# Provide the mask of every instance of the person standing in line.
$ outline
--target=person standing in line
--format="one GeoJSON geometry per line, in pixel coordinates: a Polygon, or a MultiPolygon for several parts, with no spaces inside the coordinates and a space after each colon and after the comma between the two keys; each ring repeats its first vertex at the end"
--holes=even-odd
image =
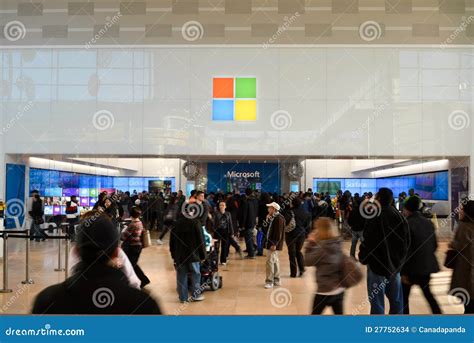
{"type": "Polygon", "coordinates": [[[430,289],[430,284],[431,274],[439,272],[439,267],[436,255],[437,243],[434,225],[431,221],[423,216],[419,211],[421,200],[418,196],[414,196],[406,199],[403,205],[403,213],[407,220],[410,231],[410,245],[407,259],[401,271],[402,288],[403,294],[404,314],[409,314],[409,297],[412,285],[419,285],[430,307],[433,314],[441,314],[441,310],[437,302],[430,289]]]}
{"type": "Polygon", "coordinates": [[[140,279],[141,283],[140,287],[143,288],[150,283],[149,279],[144,273],[138,264],[138,261],[143,248],[142,243],[142,237],[144,229],[143,224],[140,219],[142,213],[140,209],[136,207],[133,207],[130,212],[132,220],[130,224],[122,231],[121,240],[123,241],[122,248],[125,253],[129,259],[138,278],[140,279]]]}
{"type": "Polygon", "coordinates": [[[464,302],[465,314],[474,314],[474,272],[473,268],[474,254],[474,200],[468,200],[463,202],[459,212],[459,224],[455,232],[454,238],[449,247],[457,254],[454,261],[454,266],[450,288],[450,294],[464,296],[459,298],[464,302]]]}
{"type": "Polygon", "coordinates": [[[392,205],[393,201],[393,192],[387,188],[380,188],[375,197],[375,202],[374,206],[377,206],[377,215],[365,221],[363,236],[363,241],[360,247],[359,256],[360,263],[367,265],[367,286],[368,296],[371,306],[370,314],[385,314],[385,309],[384,295],[388,298],[390,305],[390,314],[403,314],[403,297],[401,283],[400,271],[406,259],[410,242],[410,237],[408,223],[398,210],[392,205]]]}
{"type": "Polygon", "coordinates": [[[291,203],[291,209],[289,212],[290,217],[286,224],[286,228],[291,228],[291,231],[286,232],[285,238],[288,250],[290,265],[290,277],[294,278],[298,276],[302,277],[305,271],[303,254],[301,252],[306,238],[311,221],[311,214],[307,212],[303,207],[301,199],[294,197],[291,203]],[[290,224],[294,219],[294,227],[290,224]]]}
{"type": "Polygon", "coordinates": [[[200,267],[202,261],[206,260],[206,249],[201,222],[197,217],[197,209],[190,204],[185,204],[183,210],[178,212],[178,219],[170,237],[170,252],[175,265],[178,297],[181,303],[185,303],[191,301],[203,301],[205,298],[202,292],[200,267]],[[190,288],[188,288],[188,273],[191,273],[191,279],[190,288]],[[191,291],[191,297],[188,296],[191,291]]]}
{"type": "Polygon", "coordinates": [[[238,243],[234,238],[234,230],[232,224],[232,219],[230,213],[226,211],[226,203],[222,201],[218,203],[219,210],[215,213],[214,220],[214,238],[220,242],[220,262],[222,265],[226,265],[230,247],[232,245],[241,258],[243,258],[242,250],[238,243]]]}
{"type": "Polygon", "coordinates": [[[44,210],[43,203],[41,198],[39,192],[35,192],[33,195],[31,212],[29,214],[32,220],[30,228],[30,240],[36,239],[34,240],[38,243],[41,239],[43,242],[46,238],[45,234],[42,231],[40,225],[45,221],[43,220],[44,210]]]}
{"type": "Polygon", "coordinates": [[[305,251],[305,266],[316,266],[316,277],[317,289],[312,308],[312,314],[317,315],[321,314],[327,306],[331,306],[335,315],[343,315],[343,303],[345,288],[341,286],[341,281],[343,256],[342,245],[343,241],[339,236],[333,220],[326,217],[321,217],[313,222],[313,231],[309,234],[305,251]]]}
{"type": "Polygon", "coordinates": [[[363,240],[363,229],[365,224],[365,220],[361,212],[360,208],[361,204],[361,200],[359,194],[355,192],[353,202],[352,209],[349,214],[348,219],[348,223],[351,229],[352,239],[350,251],[350,255],[353,259],[357,261],[356,255],[356,251],[358,242],[363,240]]]}
{"type": "Polygon", "coordinates": [[[256,225],[258,213],[258,201],[253,197],[251,188],[247,188],[245,191],[245,196],[242,198],[239,210],[240,210],[239,224],[244,232],[246,247],[247,254],[246,258],[252,259],[256,259],[256,256],[254,242],[254,230],[256,225]]]}
{"type": "Polygon", "coordinates": [[[69,225],[68,229],[68,233],[71,241],[75,241],[75,227],[78,223],[79,222],[78,215],[79,217],[78,208],[78,201],[76,196],[71,196],[71,200],[66,202],[66,215],[67,221],[69,225]]]}
{"type": "Polygon", "coordinates": [[[267,251],[266,272],[265,288],[268,289],[281,285],[280,272],[279,251],[283,250],[283,246],[285,231],[285,218],[279,213],[280,209],[280,204],[273,202],[266,205],[268,208],[268,216],[267,221],[269,222],[269,226],[267,234],[266,247],[267,251]]]}
{"type": "Polygon", "coordinates": [[[263,256],[263,252],[265,244],[267,230],[268,228],[268,224],[266,220],[268,213],[267,207],[266,205],[272,202],[269,194],[264,191],[261,195],[258,206],[258,223],[257,246],[257,256],[263,256]]]}

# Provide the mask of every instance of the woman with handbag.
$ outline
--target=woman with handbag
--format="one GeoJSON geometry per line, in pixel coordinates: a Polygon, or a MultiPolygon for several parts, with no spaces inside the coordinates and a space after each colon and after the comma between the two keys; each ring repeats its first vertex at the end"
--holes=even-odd
{"type": "Polygon", "coordinates": [[[38,192],[33,195],[32,208],[29,214],[31,215],[32,221],[30,229],[30,240],[35,239],[37,243],[41,239],[43,242],[46,238],[45,234],[41,230],[40,225],[44,223],[43,214],[44,216],[43,203],[38,192]]]}
{"type": "Polygon", "coordinates": [[[138,278],[140,279],[141,283],[140,287],[143,288],[150,283],[149,279],[144,273],[138,264],[138,261],[143,248],[142,237],[145,231],[140,217],[142,213],[138,207],[133,207],[130,212],[132,220],[130,224],[123,230],[121,235],[122,245],[122,249],[125,253],[129,259],[138,278]]]}
{"type": "Polygon", "coordinates": [[[342,240],[339,236],[333,220],[327,217],[323,217],[315,221],[314,230],[309,234],[305,251],[305,266],[316,266],[316,275],[317,289],[312,308],[312,315],[320,315],[327,306],[332,307],[334,314],[343,315],[343,303],[345,288],[342,284],[341,276],[343,275],[343,269],[344,257],[342,249],[342,240]]]}
{"type": "Polygon", "coordinates": [[[463,302],[465,310],[465,314],[474,314],[474,284],[473,280],[474,267],[473,269],[474,253],[474,200],[463,201],[459,213],[459,223],[453,240],[450,245],[451,252],[447,257],[451,260],[449,264],[453,269],[449,295],[458,296],[463,302]]]}

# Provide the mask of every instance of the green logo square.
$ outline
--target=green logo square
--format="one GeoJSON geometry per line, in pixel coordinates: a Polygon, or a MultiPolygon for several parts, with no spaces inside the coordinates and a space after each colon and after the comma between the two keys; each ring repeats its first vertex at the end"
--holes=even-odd
{"type": "Polygon", "coordinates": [[[236,78],[235,85],[235,97],[238,98],[256,98],[256,78],[236,78]]]}

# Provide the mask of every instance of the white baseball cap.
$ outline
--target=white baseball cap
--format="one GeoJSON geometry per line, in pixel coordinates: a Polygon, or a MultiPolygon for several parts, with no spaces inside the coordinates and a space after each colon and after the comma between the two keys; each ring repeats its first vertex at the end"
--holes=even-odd
{"type": "Polygon", "coordinates": [[[276,209],[278,212],[280,209],[280,205],[278,203],[274,202],[271,203],[266,205],[268,207],[272,207],[276,209]]]}

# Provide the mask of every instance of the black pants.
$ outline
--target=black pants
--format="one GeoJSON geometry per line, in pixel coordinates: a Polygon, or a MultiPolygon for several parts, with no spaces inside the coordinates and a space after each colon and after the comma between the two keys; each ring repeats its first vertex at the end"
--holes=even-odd
{"type": "Polygon", "coordinates": [[[436,300],[431,292],[429,282],[430,284],[430,275],[416,276],[408,276],[409,284],[402,282],[403,302],[404,307],[403,312],[405,314],[409,314],[409,297],[412,285],[416,285],[420,286],[425,297],[428,302],[430,307],[433,314],[442,314],[441,310],[436,300]]]}
{"type": "Polygon", "coordinates": [[[172,229],[173,225],[174,224],[164,224],[163,229],[163,230],[160,235],[159,238],[160,240],[164,240],[163,239],[168,232],[169,231],[172,229]]]}
{"type": "Polygon", "coordinates": [[[163,229],[163,213],[158,211],[152,211],[150,214],[150,230],[152,230],[155,228],[155,224],[156,224],[156,228],[159,232],[160,231],[163,229]]]}
{"type": "Polygon", "coordinates": [[[151,282],[148,278],[144,273],[138,264],[137,264],[142,250],[142,246],[124,245],[123,244],[122,248],[125,254],[126,254],[130,261],[138,278],[140,279],[142,287],[151,282]]]}
{"type": "Polygon", "coordinates": [[[335,315],[343,315],[343,304],[344,292],[341,293],[336,295],[326,295],[316,294],[314,300],[313,304],[312,315],[320,315],[327,306],[331,306],[333,311],[335,315]]]}
{"type": "Polygon", "coordinates": [[[304,264],[304,259],[303,255],[301,251],[303,247],[305,241],[305,237],[304,233],[293,235],[290,233],[286,235],[286,241],[288,249],[289,258],[290,264],[290,276],[296,277],[298,268],[301,274],[305,271],[304,264]]]}
{"type": "Polygon", "coordinates": [[[241,251],[241,249],[238,243],[233,237],[227,230],[219,230],[219,229],[215,231],[214,238],[220,241],[220,263],[226,263],[228,256],[230,248],[230,246],[233,246],[237,252],[241,251]]]}

